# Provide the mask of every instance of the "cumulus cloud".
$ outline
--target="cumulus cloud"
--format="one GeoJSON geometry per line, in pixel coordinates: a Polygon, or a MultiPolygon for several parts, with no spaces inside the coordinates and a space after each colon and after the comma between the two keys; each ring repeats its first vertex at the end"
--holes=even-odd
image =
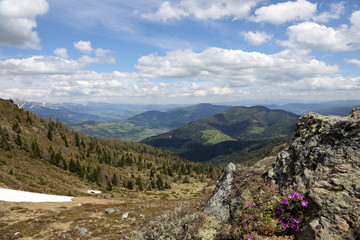
{"type": "Polygon", "coordinates": [[[273,36],[265,32],[261,32],[257,31],[256,32],[250,31],[248,32],[242,32],[241,34],[247,42],[248,42],[253,45],[260,45],[271,40],[273,36]]]}
{"type": "Polygon", "coordinates": [[[66,59],[69,58],[67,51],[67,49],[63,48],[58,48],[53,51],[55,55],[59,56],[58,57],[66,59]]]}
{"type": "Polygon", "coordinates": [[[244,0],[240,1],[234,0],[223,0],[219,1],[211,0],[182,0],[177,4],[170,4],[170,2],[166,2],[162,3],[158,10],[154,13],[144,13],[140,15],[143,18],[154,21],[165,21],[169,20],[174,19],[178,20],[185,17],[192,16],[200,20],[204,20],[211,19],[215,20],[225,18],[231,18],[235,20],[247,17],[252,8],[255,7],[260,0],[244,0]]]}
{"type": "Polygon", "coordinates": [[[328,27],[324,25],[313,22],[305,22],[294,25],[287,28],[287,34],[289,37],[288,41],[281,42],[279,43],[283,45],[289,47],[303,47],[311,49],[316,49],[324,51],[330,50],[335,52],[344,51],[352,51],[356,50],[360,48],[360,11],[357,11],[351,14],[350,21],[351,25],[349,26],[344,24],[337,28],[328,27]]]}
{"type": "Polygon", "coordinates": [[[308,1],[304,0],[298,0],[294,2],[291,1],[264,6],[255,10],[255,15],[250,19],[256,22],[269,22],[273,24],[282,24],[291,21],[298,21],[307,20],[311,18],[315,14],[317,9],[317,5],[308,1]]]}
{"type": "Polygon", "coordinates": [[[46,0],[0,0],[0,45],[6,45],[14,47],[23,48],[27,48],[40,49],[40,39],[37,33],[34,29],[37,25],[36,20],[35,21],[36,16],[45,14],[48,10],[49,6],[46,0]]]}
{"type": "Polygon", "coordinates": [[[307,55],[307,52],[286,50],[275,54],[269,55],[257,52],[245,52],[241,50],[231,50],[212,47],[198,53],[188,50],[181,51],[177,50],[168,52],[165,56],[159,56],[155,54],[151,54],[140,58],[136,66],[144,77],[155,79],[182,78],[209,79],[219,82],[226,82],[233,87],[245,87],[255,85],[272,84],[289,83],[314,76],[329,75],[336,73],[338,70],[338,66],[330,66],[307,55]]]}
{"type": "Polygon", "coordinates": [[[90,54],[92,53],[94,49],[91,46],[91,42],[89,41],[77,41],[79,42],[74,42],[74,47],[81,52],[86,54],[90,54]]]}
{"type": "Polygon", "coordinates": [[[177,20],[182,19],[180,18],[190,15],[184,11],[184,10],[177,6],[171,6],[169,2],[163,2],[156,13],[141,14],[141,17],[153,21],[161,21],[165,22],[168,20],[173,19],[177,20]]]}

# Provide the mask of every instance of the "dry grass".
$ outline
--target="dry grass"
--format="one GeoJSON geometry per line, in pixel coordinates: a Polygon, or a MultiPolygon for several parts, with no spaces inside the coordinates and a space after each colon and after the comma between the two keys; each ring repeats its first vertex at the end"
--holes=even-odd
{"type": "Polygon", "coordinates": [[[196,198],[162,200],[160,199],[149,199],[147,195],[143,194],[143,199],[124,197],[123,194],[115,193],[113,197],[108,199],[92,197],[76,197],[73,202],[61,203],[14,203],[0,202],[0,239],[76,239],[132,239],[136,237],[141,229],[143,229],[158,216],[167,212],[171,212],[180,207],[186,208],[190,212],[200,212],[210,194],[204,194],[196,198]],[[108,208],[114,208],[118,210],[113,213],[108,214],[104,211],[108,208]],[[122,217],[125,212],[129,212],[128,218],[124,219],[122,217]],[[86,229],[86,234],[82,236],[81,228],[86,229]]]}

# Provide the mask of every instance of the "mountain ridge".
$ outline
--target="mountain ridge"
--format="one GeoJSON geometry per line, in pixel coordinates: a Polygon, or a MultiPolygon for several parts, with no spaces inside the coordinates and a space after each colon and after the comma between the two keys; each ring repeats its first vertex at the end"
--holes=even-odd
{"type": "MultiPolygon", "coordinates": [[[[244,145],[241,149],[245,151],[249,146],[246,141],[254,140],[253,144],[259,144],[261,140],[267,141],[271,139],[280,144],[285,143],[295,130],[295,125],[298,118],[298,115],[281,110],[271,110],[261,106],[251,107],[239,107],[232,107],[218,114],[192,122],[186,125],[162,134],[142,140],[141,142],[152,146],[159,147],[175,152],[192,161],[197,161],[190,155],[202,155],[195,152],[206,152],[201,149],[210,146],[224,146],[225,148],[218,151],[220,155],[226,152],[226,148],[222,142],[231,141],[239,141],[237,146],[244,145]],[[279,138],[284,138],[279,142],[279,138]]],[[[211,158],[204,159],[204,155],[202,159],[206,162],[211,162],[211,158]]],[[[224,163],[229,162],[227,159],[224,163]]],[[[269,149],[265,152],[269,153],[269,149]]]]}

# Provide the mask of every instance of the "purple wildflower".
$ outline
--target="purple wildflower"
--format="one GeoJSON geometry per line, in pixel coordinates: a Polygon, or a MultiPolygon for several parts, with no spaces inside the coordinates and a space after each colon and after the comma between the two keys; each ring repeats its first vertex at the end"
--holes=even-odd
{"type": "Polygon", "coordinates": [[[295,228],[296,225],[292,222],[291,222],[289,226],[291,227],[289,228],[295,228]]]}
{"type": "Polygon", "coordinates": [[[283,224],[283,229],[286,230],[288,226],[287,224],[283,224]]]}
{"type": "Polygon", "coordinates": [[[309,202],[305,200],[302,200],[301,202],[301,206],[306,207],[308,206],[309,202]]]}
{"type": "Polygon", "coordinates": [[[247,220],[251,219],[251,216],[247,216],[247,220]]]}
{"type": "Polygon", "coordinates": [[[294,219],[295,223],[299,224],[301,222],[301,218],[296,219],[295,220],[294,219]]]}
{"type": "Polygon", "coordinates": [[[254,206],[250,205],[246,205],[245,208],[246,209],[252,208],[254,206]]]}
{"type": "Polygon", "coordinates": [[[297,194],[298,193],[294,192],[288,195],[289,200],[290,199],[294,198],[297,194]]]}
{"type": "Polygon", "coordinates": [[[279,223],[282,223],[282,219],[281,220],[280,218],[279,223]]]}
{"type": "Polygon", "coordinates": [[[303,194],[297,193],[296,194],[294,197],[295,202],[296,201],[303,196],[303,194]]]}
{"type": "Polygon", "coordinates": [[[248,240],[253,240],[251,236],[251,235],[250,233],[247,239],[248,240]]]}
{"type": "Polygon", "coordinates": [[[289,203],[287,199],[288,198],[284,198],[281,203],[283,205],[288,205],[289,203]]]}
{"type": "Polygon", "coordinates": [[[298,227],[296,229],[296,231],[300,232],[298,231],[302,230],[298,227]]]}

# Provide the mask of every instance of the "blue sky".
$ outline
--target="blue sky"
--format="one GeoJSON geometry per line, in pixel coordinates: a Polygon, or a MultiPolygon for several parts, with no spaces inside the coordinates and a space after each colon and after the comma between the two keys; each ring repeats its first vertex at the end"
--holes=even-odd
{"type": "Polygon", "coordinates": [[[191,103],[208,102],[215,103],[250,100],[265,103],[295,101],[318,101],[360,99],[360,1],[307,0],[287,1],[255,0],[173,0],[168,1],[152,0],[145,1],[101,0],[0,0],[0,98],[20,98],[31,101],[50,102],[83,102],[96,101],[116,103],[191,103]]]}

